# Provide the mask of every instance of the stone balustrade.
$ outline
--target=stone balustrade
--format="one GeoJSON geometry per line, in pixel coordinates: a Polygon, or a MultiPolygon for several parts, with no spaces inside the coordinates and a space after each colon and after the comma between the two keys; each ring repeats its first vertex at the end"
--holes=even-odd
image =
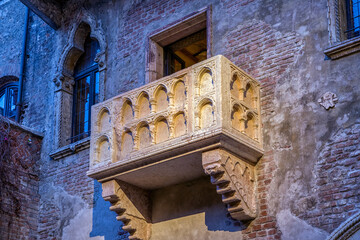
{"type": "Polygon", "coordinates": [[[96,179],[102,183],[104,199],[111,202],[111,208],[125,224],[124,229],[130,232],[130,239],[149,239],[151,227],[151,203],[149,191],[200,178],[210,174],[210,180],[216,187],[231,216],[238,220],[251,220],[257,216],[256,197],[256,183],[254,166],[263,153],[262,142],[259,95],[260,91],[259,83],[223,56],[215,56],[176,73],[117,96],[92,107],[92,125],[89,176],[96,179]]]}
{"type": "Polygon", "coordinates": [[[253,162],[258,158],[262,148],[259,94],[259,83],[224,57],[216,56],[174,74],[125,93],[93,106],[92,113],[91,156],[90,175],[96,175],[96,171],[102,171],[107,168],[129,164],[156,155],[183,147],[189,148],[190,144],[198,144],[198,148],[206,146],[197,142],[222,134],[237,141],[240,149],[258,153],[254,154],[240,153],[242,157],[253,162]]]}

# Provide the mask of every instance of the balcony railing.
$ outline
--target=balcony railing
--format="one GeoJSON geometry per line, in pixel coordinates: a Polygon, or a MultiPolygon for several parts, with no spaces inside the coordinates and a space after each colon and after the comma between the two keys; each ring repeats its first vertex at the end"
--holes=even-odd
{"type": "Polygon", "coordinates": [[[92,107],[91,161],[89,175],[100,179],[109,177],[118,171],[127,170],[190,151],[205,148],[225,141],[230,151],[251,162],[255,163],[262,153],[262,142],[259,95],[259,83],[223,56],[215,56],[181,71],[112,98],[92,107]]]}
{"type": "Polygon", "coordinates": [[[260,91],[259,83],[223,56],[215,56],[176,73],[117,96],[92,107],[91,145],[90,154],[90,168],[88,175],[102,182],[104,199],[110,201],[112,205],[111,209],[118,214],[118,219],[123,221],[133,239],[149,239],[148,228],[151,222],[148,191],[191,180],[207,175],[211,175],[211,183],[217,185],[217,193],[222,195],[222,201],[226,204],[231,217],[240,220],[250,220],[256,218],[256,181],[254,177],[254,166],[263,153],[259,95],[260,91]]]}
{"type": "MultiPolygon", "coordinates": [[[[259,83],[224,57],[216,56],[172,75],[130,91],[93,106],[92,113],[91,164],[89,174],[95,176],[107,168],[121,167],[155,155],[185,147],[187,149],[191,148],[191,144],[222,134],[238,142],[238,146],[233,151],[251,162],[255,162],[262,151],[261,126],[259,105],[259,83]],[[238,152],[246,149],[247,152],[238,152]]],[[[196,147],[204,147],[206,143],[198,146],[196,147]]]]}

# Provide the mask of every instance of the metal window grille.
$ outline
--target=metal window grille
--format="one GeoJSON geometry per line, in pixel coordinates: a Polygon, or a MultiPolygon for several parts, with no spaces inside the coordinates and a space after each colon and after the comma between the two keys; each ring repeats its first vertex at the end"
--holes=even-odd
{"type": "Polygon", "coordinates": [[[347,23],[347,29],[345,32],[346,35],[348,39],[355,37],[360,36],[360,0],[346,0],[347,23]]]}
{"type": "Polygon", "coordinates": [[[83,54],[79,59],[75,67],[74,74],[75,83],[74,90],[72,126],[72,131],[71,142],[75,142],[87,137],[91,135],[90,134],[91,106],[99,102],[99,78],[98,65],[94,61],[96,55],[99,51],[99,44],[95,39],[91,39],[89,35],[85,42],[84,48],[85,52],[83,54]]]}

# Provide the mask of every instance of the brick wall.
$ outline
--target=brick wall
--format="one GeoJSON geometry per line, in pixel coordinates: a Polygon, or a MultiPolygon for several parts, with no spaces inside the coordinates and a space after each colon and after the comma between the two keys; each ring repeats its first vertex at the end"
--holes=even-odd
{"type": "Polygon", "coordinates": [[[37,222],[39,202],[39,163],[42,138],[34,134],[27,130],[22,129],[19,125],[10,122],[6,119],[0,116],[0,209],[0,233],[1,239],[17,240],[20,239],[37,239],[37,222]]]}
{"type": "MultiPolygon", "coordinates": [[[[278,211],[285,209],[311,225],[330,232],[360,208],[359,201],[359,164],[358,146],[359,130],[356,124],[332,134],[340,127],[334,123],[338,120],[352,122],[358,118],[358,111],[354,110],[359,102],[354,93],[358,92],[358,68],[356,55],[335,61],[324,61],[323,49],[327,47],[327,36],[326,1],[281,1],[241,0],[201,1],[172,0],[168,1],[137,1],[122,3],[115,1],[104,4],[85,5],[85,9],[92,11],[105,31],[108,43],[107,97],[139,86],[144,83],[145,55],[147,44],[147,34],[210,4],[213,6],[213,22],[214,52],[225,56],[261,82],[261,96],[264,137],[266,153],[257,165],[259,216],[242,232],[247,239],[281,239],[281,232],[276,220],[278,211]],[[333,91],[337,93],[341,103],[334,109],[327,111],[318,106],[317,100],[322,91],[333,91]],[[300,193],[274,190],[286,181],[288,185],[300,182],[286,177],[296,166],[301,173],[300,193]],[[297,198],[298,194],[304,197],[305,210],[299,212],[293,205],[293,198],[297,198]],[[279,155],[279,150],[270,140],[276,136],[284,140],[280,150],[289,154],[279,155]],[[306,188],[314,187],[318,193],[310,195],[306,188]],[[314,146],[325,146],[319,155],[314,146]],[[274,121],[276,116],[282,116],[286,121],[274,121]],[[292,113],[286,116],[286,110],[292,113]],[[325,124],[331,121],[331,127],[325,124]],[[332,139],[328,142],[330,134],[332,139]]],[[[29,54],[24,99],[28,106],[24,116],[24,124],[46,132],[43,149],[41,184],[40,222],[39,231],[42,239],[61,239],[62,231],[76,215],[78,204],[81,208],[92,208],[95,197],[101,199],[99,194],[94,194],[93,181],[85,175],[88,168],[88,149],[57,161],[51,160],[48,155],[53,149],[53,128],[55,119],[53,107],[53,74],[64,42],[77,10],[82,7],[82,1],[67,1],[67,5],[74,5],[73,10],[67,13],[68,25],[55,32],[33,15],[30,20],[29,54]]],[[[17,58],[11,57],[13,67],[17,66],[17,58]]],[[[21,41],[21,31],[16,32],[21,41]]],[[[19,13],[13,17],[22,19],[19,13]]]]}
{"type": "MultiPolygon", "coordinates": [[[[225,36],[226,42],[224,51],[224,55],[242,69],[256,78],[261,84],[261,107],[265,134],[264,138],[269,140],[271,117],[275,115],[274,100],[275,90],[277,83],[285,72],[290,70],[294,64],[302,49],[301,38],[294,33],[283,34],[276,31],[264,22],[252,20],[244,23],[235,29],[231,31],[225,36]]],[[[276,216],[271,215],[268,203],[269,199],[269,186],[274,178],[277,167],[277,162],[274,158],[273,151],[266,145],[267,150],[262,159],[258,162],[256,167],[258,184],[257,189],[257,196],[259,207],[259,217],[252,222],[248,228],[244,231],[246,239],[281,239],[281,233],[277,227],[276,216]]],[[[239,1],[236,5],[228,3],[224,5],[230,8],[241,7],[251,1],[239,1]]]]}
{"type": "Polygon", "coordinates": [[[314,204],[309,204],[309,211],[299,215],[308,221],[312,225],[323,229],[330,232],[337,228],[340,224],[354,214],[359,211],[360,207],[360,124],[356,122],[353,126],[340,130],[333,135],[330,140],[325,146],[320,154],[320,158],[316,165],[316,194],[313,200],[314,204]]]}
{"type": "Polygon", "coordinates": [[[72,218],[75,217],[78,211],[83,208],[88,208],[93,206],[93,192],[94,194],[93,180],[86,175],[89,165],[89,158],[88,151],[83,151],[67,157],[60,161],[50,160],[49,164],[46,172],[41,174],[45,185],[47,183],[51,185],[46,186],[46,191],[50,191],[52,193],[49,197],[41,197],[39,219],[39,229],[40,239],[62,239],[63,232],[63,228],[67,226],[72,218]]]}

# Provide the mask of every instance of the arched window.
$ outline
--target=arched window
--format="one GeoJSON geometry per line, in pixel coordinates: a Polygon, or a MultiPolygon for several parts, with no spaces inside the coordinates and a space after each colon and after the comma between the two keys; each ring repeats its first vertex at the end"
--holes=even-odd
{"type": "Polygon", "coordinates": [[[14,119],[15,117],[16,111],[16,107],[18,92],[18,82],[13,82],[3,85],[5,86],[0,87],[0,115],[2,115],[6,117],[14,119]]]}
{"type": "Polygon", "coordinates": [[[74,89],[72,131],[71,143],[82,139],[90,135],[91,106],[99,102],[99,77],[98,64],[94,60],[96,55],[99,51],[99,44],[97,40],[92,38],[88,35],[85,41],[84,48],[84,53],[80,57],[75,65],[74,74],[75,85],[74,89]]]}

